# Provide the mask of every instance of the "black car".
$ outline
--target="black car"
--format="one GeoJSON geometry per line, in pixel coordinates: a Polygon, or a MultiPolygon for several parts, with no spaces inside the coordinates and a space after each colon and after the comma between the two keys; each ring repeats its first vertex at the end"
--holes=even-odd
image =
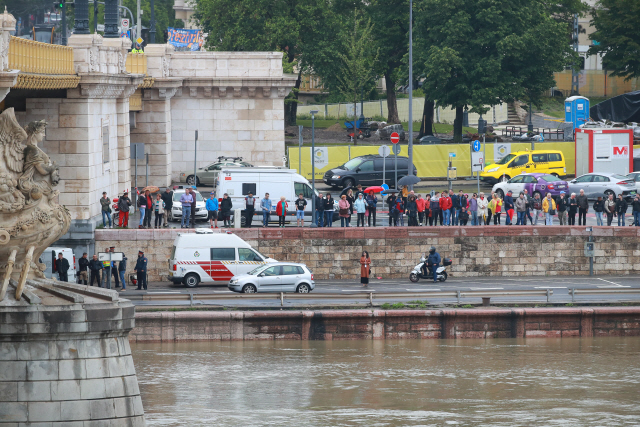
{"type": "MultiPolygon", "coordinates": [[[[366,155],[353,158],[343,165],[326,172],[323,178],[324,183],[333,187],[342,187],[355,186],[360,184],[364,187],[383,184],[383,163],[385,159],[378,155],[366,155]]],[[[391,187],[395,187],[395,156],[386,157],[386,178],[384,182],[391,187]]],[[[398,179],[408,175],[408,158],[397,156],[397,175],[398,179]]],[[[414,165],[414,175],[417,175],[417,170],[414,165]]]]}

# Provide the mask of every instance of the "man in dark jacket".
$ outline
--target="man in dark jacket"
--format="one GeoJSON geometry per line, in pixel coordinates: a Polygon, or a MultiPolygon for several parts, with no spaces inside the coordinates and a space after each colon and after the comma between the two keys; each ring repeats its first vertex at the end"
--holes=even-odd
{"type": "Polygon", "coordinates": [[[397,197],[395,194],[396,193],[392,193],[387,197],[386,201],[389,208],[388,223],[389,226],[395,225],[395,221],[392,213],[395,209],[396,205],[397,197]]]}
{"type": "Polygon", "coordinates": [[[117,204],[119,212],[119,226],[126,228],[128,227],[129,213],[129,209],[132,203],[128,196],[128,190],[125,190],[122,196],[118,200],[118,204],[117,204]]]}
{"type": "Polygon", "coordinates": [[[324,201],[322,193],[318,193],[318,196],[315,197],[315,222],[317,227],[323,227],[324,213],[324,201]]]}
{"type": "Polygon", "coordinates": [[[523,225],[526,225],[527,217],[532,225],[533,223],[533,219],[531,215],[531,211],[533,208],[533,199],[530,194],[529,194],[527,189],[523,189],[524,194],[524,198],[525,198],[527,202],[527,206],[523,225]]]}
{"type": "Polygon", "coordinates": [[[625,220],[626,212],[628,208],[628,203],[624,199],[622,194],[619,194],[615,206],[615,211],[618,218],[618,226],[625,226],[625,220]]]}
{"type": "Polygon", "coordinates": [[[567,217],[568,199],[565,192],[561,190],[560,194],[556,200],[556,203],[558,215],[559,225],[567,225],[567,217]]]}
{"type": "Polygon", "coordinates": [[[578,225],[586,225],[586,216],[588,209],[588,199],[585,194],[583,189],[581,189],[578,196],[576,197],[578,205],[578,225]]]}
{"type": "Polygon", "coordinates": [[[505,224],[508,225],[512,225],[511,216],[510,214],[512,214],[514,209],[514,201],[512,195],[512,191],[508,191],[504,198],[503,203],[503,209],[506,215],[506,220],[505,224]]]}
{"type": "MultiPolygon", "coordinates": [[[[112,261],[111,266],[111,272],[115,284],[115,288],[119,288],[120,287],[119,280],[119,276],[118,274],[116,261],[112,261]]],[[[115,246],[114,248],[113,246],[109,248],[110,253],[115,253],[115,246]]]]}
{"type": "Polygon", "coordinates": [[[137,260],[134,271],[136,272],[137,278],[138,283],[137,290],[141,290],[142,286],[147,291],[147,267],[148,261],[146,257],[144,256],[144,252],[139,251],[137,260]]]}
{"type": "Polygon", "coordinates": [[[450,225],[458,225],[459,223],[459,214],[461,209],[460,200],[460,195],[453,194],[453,190],[449,193],[451,194],[450,198],[452,203],[451,212],[450,225]]]}
{"type": "Polygon", "coordinates": [[[640,226],[640,196],[638,193],[634,198],[633,202],[632,203],[632,211],[634,220],[632,225],[639,226],[640,226]]]}
{"type": "Polygon", "coordinates": [[[84,286],[88,284],[88,267],[90,262],[87,257],[87,253],[83,253],[83,256],[80,258],[78,262],[79,268],[78,283],[80,283],[84,282],[84,286]]]}
{"type": "Polygon", "coordinates": [[[430,269],[432,270],[433,278],[434,282],[437,282],[437,270],[441,261],[441,259],[440,255],[436,252],[436,248],[435,247],[431,247],[429,251],[429,255],[427,260],[427,264],[430,269]]]}
{"type": "Polygon", "coordinates": [[[165,190],[165,192],[161,194],[161,198],[165,205],[165,214],[163,218],[163,223],[164,227],[168,227],[168,218],[170,211],[171,213],[173,202],[173,192],[168,186],[165,190]]]}
{"type": "Polygon", "coordinates": [[[101,279],[101,273],[104,267],[102,262],[98,260],[98,256],[94,254],[91,261],[89,261],[88,268],[90,272],[90,285],[93,286],[94,281],[96,282],[98,287],[100,287],[101,279]]]}
{"type": "Polygon", "coordinates": [[[68,271],[70,267],[68,260],[64,258],[62,253],[58,253],[58,257],[55,261],[55,269],[59,276],[59,280],[63,282],[68,282],[68,271]]]}
{"type": "Polygon", "coordinates": [[[253,192],[249,192],[247,197],[245,197],[245,201],[246,205],[245,210],[245,227],[251,228],[252,224],[253,217],[255,213],[255,202],[256,200],[252,193],[253,192]]]}

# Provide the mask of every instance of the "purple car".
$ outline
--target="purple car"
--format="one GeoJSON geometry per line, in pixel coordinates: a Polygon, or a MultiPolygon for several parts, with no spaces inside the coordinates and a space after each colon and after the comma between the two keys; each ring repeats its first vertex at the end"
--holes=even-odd
{"type": "Polygon", "coordinates": [[[561,191],[568,192],[568,183],[552,175],[540,173],[523,173],[505,182],[501,182],[493,186],[493,190],[502,198],[510,190],[515,198],[518,194],[526,189],[532,197],[538,192],[542,198],[549,192],[553,196],[559,195],[561,191]]]}

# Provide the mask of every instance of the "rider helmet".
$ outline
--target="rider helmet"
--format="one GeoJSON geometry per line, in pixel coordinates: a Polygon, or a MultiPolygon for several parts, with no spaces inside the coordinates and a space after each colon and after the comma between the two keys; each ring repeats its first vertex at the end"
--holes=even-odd
{"type": "Polygon", "coordinates": [[[434,254],[436,252],[436,248],[433,246],[429,249],[429,253],[432,254],[434,254]]]}

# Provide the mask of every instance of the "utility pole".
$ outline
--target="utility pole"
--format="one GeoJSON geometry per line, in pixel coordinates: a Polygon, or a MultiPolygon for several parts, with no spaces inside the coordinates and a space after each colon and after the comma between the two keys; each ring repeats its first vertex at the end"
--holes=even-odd
{"type": "MultiPolygon", "coordinates": [[[[572,76],[571,95],[579,95],[579,72],[576,68],[580,65],[574,62],[572,69],[572,76]]],[[[578,14],[574,14],[573,25],[573,30],[572,34],[573,36],[573,50],[577,53],[579,49],[579,33],[578,14]]]]}
{"type": "Polygon", "coordinates": [[[149,43],[153,44],[154,42],[155,44],[155,35],[156,31],[155,26],[154,2],[154,0],[150,0],[150,11],[151,17],[150,15],[149,32],[149,43]]]}
{"type": "MultiPolygon", "coordinates": [[[[409,138],[408,145],[408,176],[412,176],[414,171],[413,170],[413,127],[412,118],[413,82],[412,59],[412,8],[413,0],[409,0],[410,9],[409,20],[409,106],[408,115],[409,113],[408,134],[409,138]]],[[[396,186],[397,184],[397,176],[396,178],[396,186]]]]}
{"type": "MultiPolygon", "coordinates": [[[[311,209],[312,219],[310,227],[315,229],[317,226],[316,221],[316,200],[315,177],[315,116],[318,112],[318,110],[313,110],[309,112],[312,116],[312,145],[311,152],[312,174],[312,207],[311,209]]],[[[355,122],[355,110],[354,112],[354,124],[355,122]]],[[[317,218],[319,220],[321,218],[317,218]]]]}
{"type": "Polygon", "coordinates": [[[67,32],[66,11],[66,0],[62,1],[62,15],[61,19],[62,31],[62,38],[61,42],[63,46],[67,46],[67,32]]]}
{"type": "Polygon", "coordinates": [[[140,37],[141,37],[142,31],[141,16],[141,0],[137,0],[137,5],[136,26],[136,39],[140,37]]]}

